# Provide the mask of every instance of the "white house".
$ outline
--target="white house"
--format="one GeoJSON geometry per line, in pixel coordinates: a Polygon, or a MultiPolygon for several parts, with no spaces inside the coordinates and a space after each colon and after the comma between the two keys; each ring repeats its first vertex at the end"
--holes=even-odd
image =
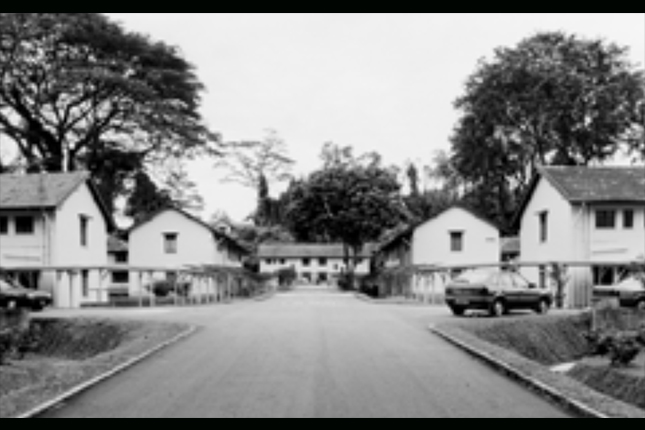
{"type": "MultiPolygon", "coordinates": [[[[347,271],[347,265],[345,261],[345,254],[343,245],[335,244],[274,244],[260,246],[258,254],[260,262],[260,271],[264,274],[273,274],[282,269],[294,268],[300,281],[317,283],[332,283],[337,281],[340,274],[347,271]]],[[[367,246],[359,256],[359,263],[356,267],[355,272],[358,276],[370,274],[371,247],[367,246]]]]}
{"type": "Polygon", "coordinates": [[[488,264],[500,263],[502,248],[502,242],[499,229],[492,223],[468,209],[460,206],[454,206],[425,222],[415,227],[406,228],[402,227],[389,234],[382,242],[378,251],[380,255],[380,264],[386,268],[415,265],[416,266],[446,266],[488,264]]]}
{"type": "MultiPolygon", "coordinates": [[[[518,213],[517,221],[521,230],[521,257],[524,262],[546,263],[553,262],[630,263],[645,255],[645,165],[640,167],[614,168],[552,167],[538,169],[539,173],[534,180],[518,213]]],[[[616,280],[617,269],[603,270],[602,265],[593,268],[571,268],[567,297],[568,306],[584,306],[589,303],[593,285],[610,284],[616,280]]],[[[525,276],[537,283],[546,284],[545,271],[538,268],[523,269],[525,276]]]]}
{"type": "MultiPolygon", "coordinates": [[[[179,209],[169,208],[160,211],[150,216],[130,229],[129,234],[129,264],[134,267],[145,268],[164,268],[168,270],[178,270],[198,266],[213,266],[237,268],[242,268],[244,257],[248,255],[248,250],[241,244],[226,234],[213,228],[203,221],[179,209]]],[[[142,290],[137,280],[131,280],[131,294],[136,295],[142,290]]]]}
{"type": "MultiPolygon", "coordinates": [[[[111,266],[128,266],[129,262],[129,248],[126,242],[114,236],[110,236],[108,240],[108,264],[111,266]]],[[[127,269],[122,271],[112,271],[110,274],[110,278],[109,293],[110,297],[126,297],[129,295],[130,287],[130,273],[127,269]]]]}
{"type": "Polygon", "coordinates": [[[61,307],[77,307],[86,302],[99,302],[107,300],[106,293],[100,291],[101,280],[98,271],[82,270],[83,267],[107,266],[107,254],[108,233],[116,227],[90,178],[89,172],[76,173],[21,175],[0,175],[0,268],[9,271],[34,267],[34,272],[22,273],[21,277],[30,287],[52,290],[56,301],[55,305],[61,307]],[[51,272],[38,270],[43,267],[69,267],[80,268],[73,276],[56,276],[51,272]]]}
{"type": "Polygon", "coordinates": [[[415,229],[412,238],[412,264],[425,266],[468,265],[498,263],[500,259],[501,240],[499,228],[486,219],[463,207],[454,206],[422,224],[415,229]]]}

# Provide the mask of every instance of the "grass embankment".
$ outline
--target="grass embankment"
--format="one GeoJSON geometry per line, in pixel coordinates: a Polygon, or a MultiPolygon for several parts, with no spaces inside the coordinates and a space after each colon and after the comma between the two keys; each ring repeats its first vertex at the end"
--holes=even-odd
{"type": "Polygon", "coordinates": [[[641,367],[639,376],[634,373],[634,369],[620,370],[609,367],[607,360],[589,360],[585,358],[588,352],[588,346],[583,334],[591,330],[594,321],[601,328],[608,330],[618,330],[633,329],[639,321],[644,321],[642,315],[635,317],[633,312],[622,310],[603,310],[593,319],[591,313],[566,315],[561,314],[544,317],[514,317],[496,320],[462,320],[437,327],[450,335],[509,365],[523,374],[552,388],[572,399],[587,405],[600,412],[612,417],[645,417],[645,411],[632,407],[637,406],[643,407],[644,383],[645,370],[641,367]],[[553,373],[548,367],[567,362],[581,362],[566,376],[553,373]]]}
{"type": "Polygon", "coordinates": [[[184,325],[159,323],[117,321],[97,319],[34,319],[32,323],[39,333],[39,341],[36,349],[27,355],[24,360],[10,362],[8,366],[0,366],[0,418],[17,416],[82,384],[112,370],[186,331],[189,327],[184,325]]]}

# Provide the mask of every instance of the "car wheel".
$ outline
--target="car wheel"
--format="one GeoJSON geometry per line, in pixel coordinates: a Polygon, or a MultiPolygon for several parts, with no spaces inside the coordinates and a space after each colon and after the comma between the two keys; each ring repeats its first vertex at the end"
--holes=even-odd
{"type": "Polygon", "coordinates": [[[640,311],[645,311],[645,299],[642,299],[637,303],[636,308],[640,311]]]}
{"type": "Polygon", "coordinates": [[[506,305],[502,300],[496,300],[493,305],[491,309],[491,316],[496,318],[500,318],[507,314],[507,310],[506,305]]]}
{"type": "Polygon", "coordinates": [[[9,300],[7,303],[6,308],[9,310],[13,310],[17,309],[18,306],[16,301],[14,300],[9,300]]]}
{"type": "Polygon", "coordinates": [[[45,307],[46,306],[42,303],[34,303],[31,308],[33,312],[42,312],[45,307]]]}
{"type": "Polygon", "coordinates": [[[537,311],[538,314],[541,315],[546,315],[549,313],[550,309],[550,305],[547,300],[542,300],[538,306],[537,311]]]}
{"type": "Polygon", "coordinates": [[[465,315],[466,309],[458,307],[452,307],[451,309],[453,314],[458,317],[461,317],[465,315]]]}

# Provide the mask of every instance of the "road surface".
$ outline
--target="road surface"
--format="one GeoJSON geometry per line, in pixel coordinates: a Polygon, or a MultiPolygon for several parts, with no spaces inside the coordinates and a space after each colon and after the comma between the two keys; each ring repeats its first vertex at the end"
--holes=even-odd
{"type": "Polygon", "coordinates": [[[102,417],[303,417],[341,418],[346,417],[384,418],[395,417],[566,417],[565,413],[522,387],[506,379],[430,333],[426,327],[434,321],[448,317],[444,310],[396,306],[382,306],[365,303],[349,295],[318,289],[280,295],[266,302],[249,302],[230,305],[163,311],[118,311],[111,314],[130,317],[191,322],[202,327],[198,334],[48,413],[45,418],[102,417]]]}

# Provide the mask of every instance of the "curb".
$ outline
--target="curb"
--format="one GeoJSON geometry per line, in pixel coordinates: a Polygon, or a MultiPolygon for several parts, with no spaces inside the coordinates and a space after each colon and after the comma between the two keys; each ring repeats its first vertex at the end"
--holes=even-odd
{"type": "Polygon", "coordinates": [[[377,299],[374,299],[364,294],[360,293],[354,293],[355,297],[360,300],[370,304],[379,305],[399,306],[414,307],[437,307],[442,305],[428,303],[416,302],[391,302],[381,301],[377,299]]]}
{"type": "Polygon", "coordinates": [[[589,406],[567,396],[556,389],[523,373],[523,372],[500,360],[488,353],[480,350],[433,326],[429,326],[430,331],[452,344],[464,350],[476,358],[486,363],[492,367],[524,385],[532,389],[541,395],[563,406],[568,410],[573,412],[586,418],[605,419],[612,418],[596,410],[589,406]]]}
{"type": "Polygon", "coordinates": [[[136,357],[127,361],[119,366],[73,388],[49,401],[46,402],[14,418],[16,419],[29,419],[34,418],[50,410],[60,404],[64,402],[129,369],[167,348],[193,335],[197,331],[197,327],[193,326],[171,339],[158,345],[136,357]]]}

